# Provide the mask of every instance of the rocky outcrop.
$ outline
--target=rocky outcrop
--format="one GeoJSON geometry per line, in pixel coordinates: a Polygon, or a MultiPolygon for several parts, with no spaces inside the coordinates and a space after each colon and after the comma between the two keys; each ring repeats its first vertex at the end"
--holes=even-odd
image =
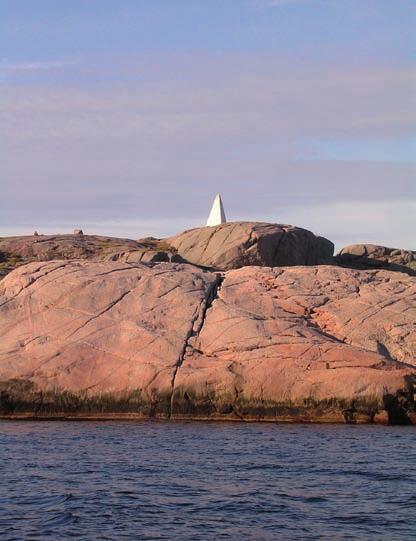
{"type": "Polygon", "coordinates": [[[0,240],[0,251],[4,253],[11,254],[20,259],[29,262],[29,260],[44,261],[55,259],[87,259],[97,255],[124,250],[133,249],[144,248],[145,246],[134,240],[111,237],[92,235],[82,235],[73,233],[73,235],[39,235],[16,237],[7,237],[0,240]]]}
{"type": "Polygon", "coordinates": [[[336,257],[336,262],[343,265],[358,268],[383,268],[389,270],[404,272],[412,275],[416,275],[416,252],[412,251],[370,244],[357,244],[347,246],[340,250],[336,257]]]}
{"type": "Polygon", "coordinates": [[[66,260],[75,259],[127,261],[137,262],[168,261],[180,261],[173,248],[172,250],[163,240],[148,238],[137,241],[129,239],[92,235],[84,235],[81,230],[74,230],[74,235],[42,235],[36,234],[29,236],[0,238],[0,278],[18,266],[33,261],[66,260]]]}
{"type": "Polygon", "coordinates": [[[305,265],[312,265],[330,262],[333,254],[334,246],[329,240],[322,237],[318,237],[306,230],[294,226],[251,222],[231,222],[212,227],[206,227],[189,230],[166,241],[187,261],[193,264],[220,270],[229,270],[249,265],[272,266],[305,265]]]}
{"type": "Polygon", "coordinates": [[[248,265],[277,266],[290,265],[310,265],[328,262],[332,259],[334,246],[329,240],[319,237],[308,231],[293,226],[261,223],[240,222],[224,224],[216,227],[206,227],[190,230],[169,239],[158,239],[151,237],[135,240],[101,236],[80,234],[76,229],[73,235],[37,235],[18,237],[11,237],[0,239],[0,278],[15,268],[23,264],[34,261],[64,260],[79,259],[116,261],[136,263],[169,262],[182,262],[186,261],[198,266],[220,270],[227,270],[248,265]]]}
{"type": "Polygon", "coordinates": [[[384,271],[357,271],[330,266],[273,268],[248,267],[223,273],[215,273],[184,264],[163,263],[147,265],[116,262],[53,261],[26,265],[13,271],[0,284],[0,411],[2,416],[149,417],[301,421],[380,422],[416,422],[413,399],[413,384],[416,373],[415,346],[415,278],[403,274],[384,271]]]}
{"type": "Polygon", "coordinates": [[[31,261],[46,261],[56,259],[64,260],[75,259],[90,259],[110,253],[145,248],[142,244],[133,240],[102,236],[90,235],[82,235],[75,233],[72,235],[38,235],[15,237],[8,237],[0,239],[0,253],[3,254],[3,259],[15,260],[16,262],[27,263],[31,261]]]}

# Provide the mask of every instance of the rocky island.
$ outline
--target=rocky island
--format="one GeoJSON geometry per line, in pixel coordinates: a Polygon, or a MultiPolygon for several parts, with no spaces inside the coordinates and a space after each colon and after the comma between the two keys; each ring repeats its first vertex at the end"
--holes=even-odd
{"type": "Polygon", "coordinates": [[[65,418],[122,419],[148,418],[263,421],[416,424],[416,252],[369,245],[348,246],[335,256],[332,242],[296,226],[250,222],[234,222],[189,230],[172,238],[132,240],[78,234],[0,238],[0,416],[4,418],[65,418]]]}

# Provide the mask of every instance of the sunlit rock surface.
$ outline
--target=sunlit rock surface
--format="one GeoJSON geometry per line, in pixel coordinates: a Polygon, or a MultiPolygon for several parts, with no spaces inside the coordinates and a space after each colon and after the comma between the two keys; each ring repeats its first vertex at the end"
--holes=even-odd
{"type": "Polygon", "coordinates": [[[15,270],[0,282],[0,409],[3,416],[157,417],[303,421],[392,422],[414,422],[413,383],[416,371],[415,344],[415,278],[401,273],[382,271],[358,271],[329,266],[273,268],[248,267],[223,273],[208,272],[186,264],[162,263],[146,265],[115,262],[53,261],[26,265],[15,270]]]}

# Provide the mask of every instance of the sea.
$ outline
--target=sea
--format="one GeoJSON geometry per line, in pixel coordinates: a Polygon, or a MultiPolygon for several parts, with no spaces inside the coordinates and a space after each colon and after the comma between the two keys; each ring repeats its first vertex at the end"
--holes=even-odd
{"type": "Polygon", "coordinates": [[[160,421],[126,422],[0,421],[0,540],[66,540],[239,540],[416,540],[416,428],[403,426],[389,427],[366,425],[304,425],[261,423],[164,422],[160,421]]]}

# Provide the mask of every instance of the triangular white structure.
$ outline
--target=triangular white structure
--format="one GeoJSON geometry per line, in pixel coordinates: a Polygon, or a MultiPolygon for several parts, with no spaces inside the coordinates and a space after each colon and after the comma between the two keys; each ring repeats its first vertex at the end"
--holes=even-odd
{"type": "Polygon", "coordinates": [[[217,194],[215,198],[207,221],[206,226],[216,226],[225,223],[226,219],[222,201],[220,194],[217,194]]]}

